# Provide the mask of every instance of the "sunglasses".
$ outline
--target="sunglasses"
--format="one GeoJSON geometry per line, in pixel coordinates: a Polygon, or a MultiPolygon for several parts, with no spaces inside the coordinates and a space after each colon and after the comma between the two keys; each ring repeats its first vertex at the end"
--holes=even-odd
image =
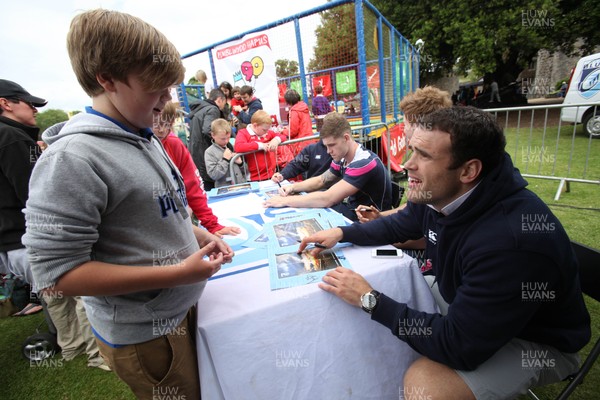
{"type": "Polygon", "coordinates": [[[19,98],[11,98],[6,100],[10,100],[12,102],[17,103],[22,102],[28,105],[31,109],[36,110],[37,110],[35,106],[30,102],[19,98]]]}

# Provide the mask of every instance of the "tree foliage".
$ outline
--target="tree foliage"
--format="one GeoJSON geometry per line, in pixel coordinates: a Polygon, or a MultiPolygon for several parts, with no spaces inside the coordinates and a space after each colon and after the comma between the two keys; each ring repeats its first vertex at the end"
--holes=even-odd
{"type": "Polygon", "coordinates": [[[500,0],[449,0],[442,2],[431,0],[415,2],[408,0],[373,0],[372,2],[393,25],[413,44],[420,38],[425,41],[421,56],[421,72],[424,79],[435,78],[454,71],[463,74],[471,72],[477,75],[493,75],[503,84],[515,79],[521,70],[526,67],[540,48],[555,48],[558,44],[573,43],[575,37],[584,35],[586,44],[598,43],[597,22],[600,18],[598,7],[587,6],[582,9],[574,5],[585,2],[574,0],[565,1],[551,0],[522,0],[518,1],[500,0]],[[574,23],[585,12],[597,19],[586,24],[574,23]],[[571,29],[575,24],[578,29],[571,29]]]}
{"type": "Polygon", "coordinates": [[[49,109],[44,111],[37,114],[36,119],[37,126],[40,128],[40,132],[42,132],[51,126],[55,124],[60,122],[67,121],[69,118],[66,112],[62,110],[54,109],[49,109]]]}
{"type": "Polygon", "coordinates": [[[297,61],[285,59],[280,59],[275,61],[276,69],[276,77],[281,78],[290,77],[299,74],[299,65],[297,61]]]}
{"type": "Polygon", "coordinates": [[[335,7],[321,13],[321,24],[315,31],[317,41],[314,50],[314,57],[310,60],[307,68],[310,71],[317,71],[351,64],[358,63],[355,17],[354,7],[353,3],[341,6],[335,7]]]}
{"type": "Polygon", "coordinates": [[[557,29],[553,30],[554,38],[554,42],[559,45],[564,52],[571,54],[575,49],[574,44],[577,40],[581,40],[581,55],[587,55],[597,51],[597,48],[600,44],[600,31],[597,24],[600,20],[600,6],[597,1],[583,0],[562,0],[558,3],[561,14],[557,19],[557,29]]]}

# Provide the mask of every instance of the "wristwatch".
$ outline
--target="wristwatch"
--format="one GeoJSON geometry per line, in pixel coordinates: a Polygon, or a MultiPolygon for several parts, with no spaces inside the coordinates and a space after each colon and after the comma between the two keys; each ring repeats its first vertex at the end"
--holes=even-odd
{"type": "Polygon", "coordinates": [[[360,299],[361,303],[361,308],[368,313],[371,314],[377,306],[380,296],[380,292],[375,290],[371,290],[371,291],[366,293],[362,295],[360,299]]]}

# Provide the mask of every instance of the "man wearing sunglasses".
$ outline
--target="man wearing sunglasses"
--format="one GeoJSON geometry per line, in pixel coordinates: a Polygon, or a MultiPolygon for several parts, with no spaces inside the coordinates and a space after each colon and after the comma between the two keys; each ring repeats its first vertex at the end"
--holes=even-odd
{"type": "MultiPolygon", "coordinates": [[[[28,188],[31,172],[41,151],[36,142],[38,138],[39,129],[36,124],[37,107],[45,106],[47,101],[41,98],[33,96],[17,83],[8,80],[0,79],[0,194],[0,260],[0,265],[2,272],[12,272],[16,275],[22,276],[25,281],[32,282],[31,274],[25,249],[21,242],[21,238],[25,232],[25,218],[22,212],[28,197],[28,188]]],[[[25,308],[34,312],[42,309],[33,309],[34,305],[29,305],[25,308]]]]}

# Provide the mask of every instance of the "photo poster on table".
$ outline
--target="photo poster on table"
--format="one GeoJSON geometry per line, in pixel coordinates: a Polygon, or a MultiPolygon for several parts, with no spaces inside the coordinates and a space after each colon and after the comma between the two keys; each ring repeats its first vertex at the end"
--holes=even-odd
{"type": "MultiPolygon", "coordinates": [[[[269,239],[268,235],[260,236],[265,232],[265,228],[274,222],[288,217],[292,218],[305,213],[319,213],[327,223],[324,229],[350,224],[342,215],[330,209],[316,208],[270,208],[264,207],[265,196],[263,192],[272,190],[275,185],[272,181],[258,182],[260,191],[236,196],[229,196],[213,198],[208,197],[208,203],[213,212],[219,219],[219,223],[224,226],[236,226],[242,230],[238,235],[227,235],[223,238],[231,247],[236,254],[231,263],[223,264],[220,271],[210,279],[216,279],[258,268],[268,268],[268,249],[269,239]]],[[[347,242],[336,246],[349,245],[347,242]]]]}
{"type": "Polygon", "coordinates": [[[282,216],[277,219],[264,228],[264,232],[268,235],[269,239],[267,243],[269,248],[285,252],[297,250],[302,238],[310,236],[329,227],[329,224],[321,217],[320,213],[314,212],[307,213],[301,213],[288,216],[282,216]]]}
{"type": "MultiPolygon", "coordinates": [[[[252,236],[242,246],[251,247],[266,248],[272,245],[276,245],[280,249],[292,246],[298,246],[299,242],[303,237],[311,235],[319,231],[328,229],[340,226],[344,226],[348,224],[342,215],[329,209],[296,209],[294,213],[283,214],[278,216],[273,220],[263,225],[263,229],[252,236]]],[[[338,243],[337,247],[347,247],[350,243],[338,243]]]]}
{"type": "Polygon", "coordinates": [[[297,250],[287,252],[277,251],[271,247],[269,250],[269,269],[271,290],[278,290],[288,288],[319,282],[327,272],[340,266],[351,268],[349,263],[346,259],[341,250],[333,249],[325,250],[315,257],[310,254],[311,246],[298,255],[297,250]]]}
{"type": "MultiPolygon", "coordinates": [[[[284,215],[279,217],[264,228],[264,232],[268,238],[266,242],[269,260],[269,270],[271,290],[275,290],[307,284],[319,281],[328,270],[341,266],[349,267],[342,252],[335,248],[323,251],[316,258],[310,254],[310,249],[315,247],[311,244],[301,254],[297,253],[299,245],[302,239],[325,229],[329,229],[333,224],[338,222],[337,213],[325,212],[319,211],[311,211],[290,215],[284,215]]],[[[350,245],[348,243],[344,243],[340,246],[350,245]]]]}
{"type": "Polygon", "coordinates": [[[240,195],[259,191],[259,186],[257,182],[246,182],[248,183],[235,184],[237,185],[224,186],[211,189],[207,194],[209,198],[220,198],[224,197],[240,195]]]}

